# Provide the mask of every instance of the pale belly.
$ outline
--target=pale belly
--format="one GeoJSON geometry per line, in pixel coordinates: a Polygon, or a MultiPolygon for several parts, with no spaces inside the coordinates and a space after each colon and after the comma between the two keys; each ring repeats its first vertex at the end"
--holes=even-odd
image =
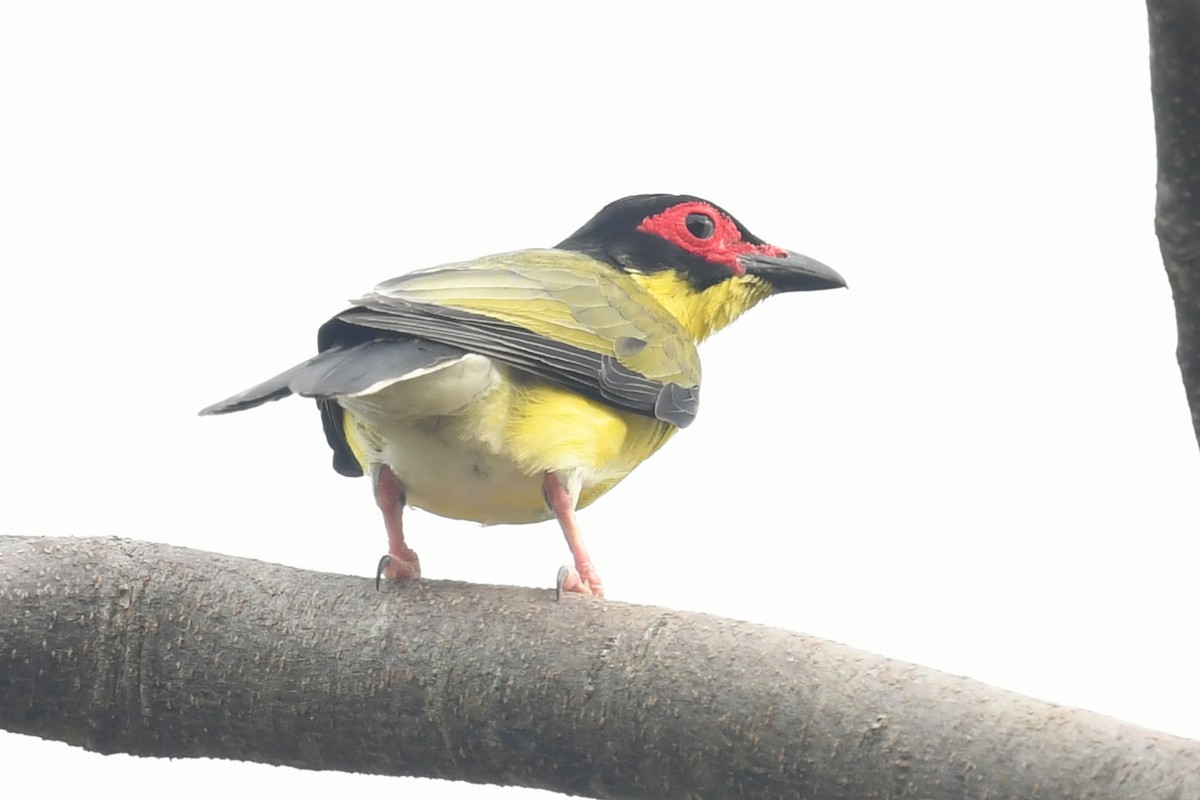
{"type": "Polygon", "coordinates": [[[482,441],[462,441],[459,421],[451,418],[385,426],[381,432],[387,440],[381,458],[395,473],[405,487],[409,504],[438,515],[488,524],[536,522],[554,517],[545,504],[542,487],[543,474],[527,475],[512,459],[494,452],[482,441]]]}
{"type": "Polygon", "coordinates": [[[404,485],[408,504],[441,516],[490,524],[535,522],[553,518],[544,501],[542,486],[544,470],[524,468],[508,453],[504,440],[509,398],[504,390],[505,368],[482,356],[472,355],[426,374],[415,375],[356,397],[343,398],[339,401],[347,411],[347,435],[361,462],[387,464],[404,485]]]}
{"type": "Polygon", "coordinates": [[[568,485],[582,508],[624,478],[640,461],[659,447],[674,430],[670,425],[623,412],[544,385],[515,386],[506,368],[482,356],[470,355],[459,361],[373,389],[359,396],[338,398],[348,413],[345,428],[348,441],[363,465],[387,464],[404,485],[408,503],[441,516],[489,524],[538,522],[554,517],[543,497],[543,479],[548,470],[557,473],[568,485]]]}

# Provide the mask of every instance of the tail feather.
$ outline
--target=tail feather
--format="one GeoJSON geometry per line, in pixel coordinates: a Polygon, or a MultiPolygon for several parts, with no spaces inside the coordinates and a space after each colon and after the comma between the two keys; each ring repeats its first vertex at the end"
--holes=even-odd
{"type": "Polygon", "coordinates": [[[321,356],[317,356],[261,383],[223,400],[208,406],[200,411],[200,415],[212,415],[230,413],[256,407],[270,401],[279,400],[293,393],[290,384],[293,378],[321,356]]]}
{"type": "Polygon", "coordinates": [[[402,339],[375,339],[358,344],[340,351],[327,351],[309,362],[289,379],[289,389],[300,396],[322,399],[360,394],[390,383],[462,358],[466,352],[458,348],[427,341],[406,338],[402,339]]]}
{"type": "Polygon", "coordinates": [[[303,362],[263,382],[201,410],[200,415],[224,414],[248,409],[295,394],[320,400],[362,393],[366,391],[463,357],[464,351],[458,348],[431,342],[406,338],[371,339],[349,347],[334,346],[303,362]]]}

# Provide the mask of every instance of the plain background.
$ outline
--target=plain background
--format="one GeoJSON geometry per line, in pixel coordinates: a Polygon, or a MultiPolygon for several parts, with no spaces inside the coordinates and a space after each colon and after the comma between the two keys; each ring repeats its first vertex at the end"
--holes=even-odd
{"type": "MultiPolygon", "coordinates": [[[[2,533],[114,534],[369,577],[386,541],[366,483],[336,476],[312,405],[292,400],[228,418],[196,418],[196,410],[308,356],[318,324],[376,282],[417,267],[560,241],[611,199],[638,192],[696,193],[723,205],[764,239],[826,261],[847,277],[851,290],[775,298],[703,347],[705,384],[699,421],[580,519],[611,599],[702,611],[786,627],[1183,735],[1200,736],[1196,611],[1200,465],[1175,362],[1173,308],[1153,233],[1154,155],[1144,6],[1129,2],[713,3],[0,3],[0,335],[4,342],[2,533]]],[[[24,797],[127,797],[132,786],[167,786],[173,798],[402,792],[408,798],[493,797],[503,790],[204,761],[159,762],[93,755],[55,743],[0,735],[6,787],[24,797]]],[[[409,530],[428,577],[549,587],[568,553],[554,524],[487,529],[412,512],[409,530]]]]}

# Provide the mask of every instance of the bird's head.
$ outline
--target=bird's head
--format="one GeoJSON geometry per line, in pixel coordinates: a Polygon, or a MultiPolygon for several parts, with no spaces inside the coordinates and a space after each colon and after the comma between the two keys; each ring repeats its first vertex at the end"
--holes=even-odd
{"type": "Polygon", "coordinates": [[[556,248],[581,252],[615,267],[641,284],[700,341],[767,297],[777,293],[845,287],[847,283],[836,271],[815,260],[764,242],[722,208],[701,198],[685,195],[650,194],[629,196],[610,203],[556,248]]]}

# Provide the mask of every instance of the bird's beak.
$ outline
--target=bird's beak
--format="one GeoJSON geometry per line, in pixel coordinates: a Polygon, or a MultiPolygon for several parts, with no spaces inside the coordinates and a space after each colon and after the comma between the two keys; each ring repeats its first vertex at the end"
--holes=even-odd
{"type": "Polygon", "coordinates": [[[785,251],[782,256],[774,256],[761,253],[745,253],[738,256],[738,260],[745,269],[747,274],[758,277],[770,285],[775,292],[807,291],[847,287],[846,281],[835,270],[816,260],[802,255],[785,251]]]}

